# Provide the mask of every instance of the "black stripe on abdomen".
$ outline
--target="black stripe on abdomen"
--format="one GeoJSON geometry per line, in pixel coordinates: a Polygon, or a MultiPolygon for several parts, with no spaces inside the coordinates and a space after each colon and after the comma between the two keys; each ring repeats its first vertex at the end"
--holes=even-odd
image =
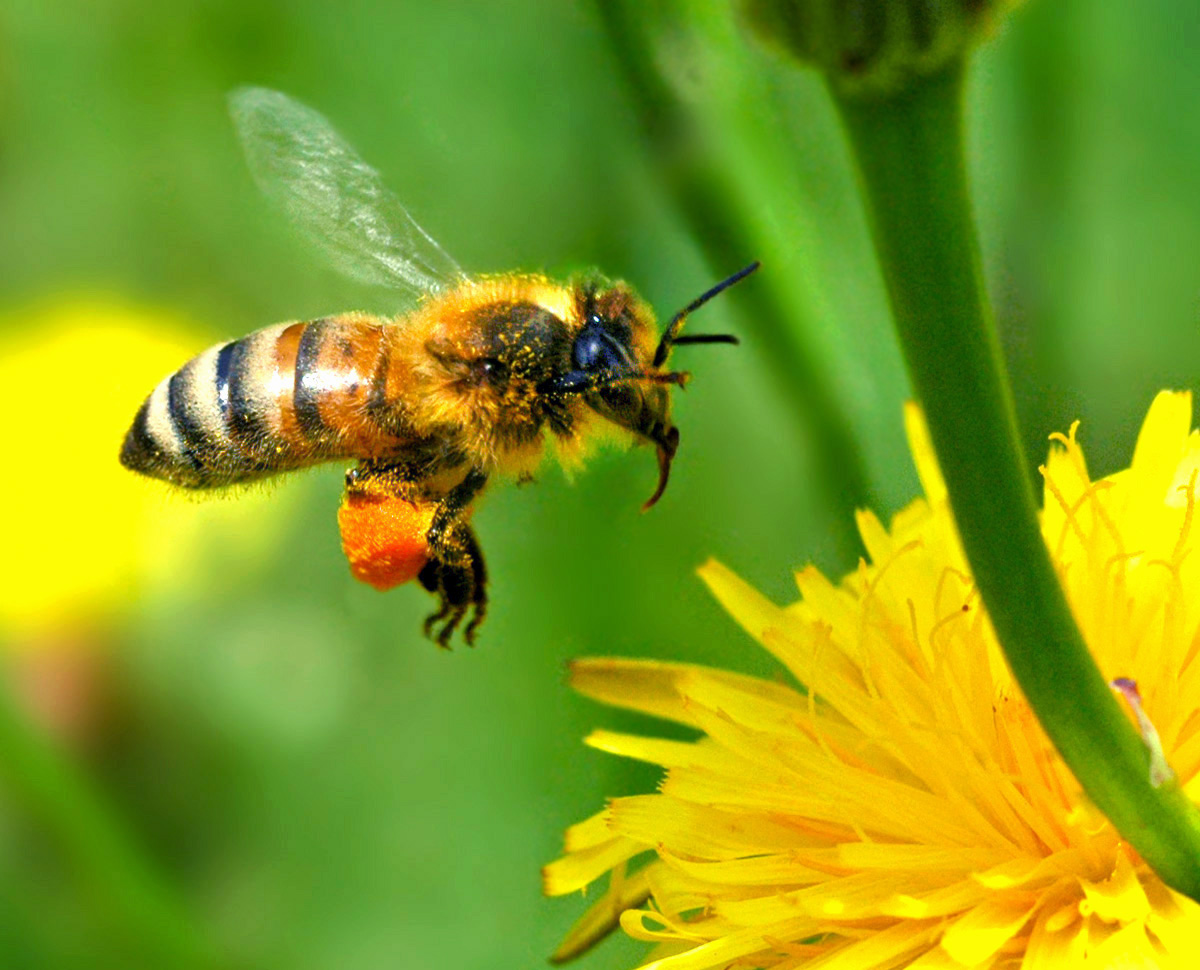
{"type": "Polygon", "coordinates": [[[319,403],[322,387],[319,370],[319,359],[329,325],[327,318],[307,323],[300,339],[296,358],[293,403],[298,426],[307,439],[313,442],[322,442],[330,436],[330,430],[321,417],[319,403]]]}
{"type": "MultiPolygon", "coordinates": [[[[256,376],[249,373],[251,366],[250,351],[258,334],[253,334],[224,346],[218,356],[217,368],[218,382],[218,397],[221,407],[221,413],[231,442],[250,457],[261,456],[267,449],[273,433],[260,404],[256,403],[249,390],[256,376]]],[[[260,462],[256,462],[256,467],[266,467],[260,462]]]]}
{"type": "Polygon", "coordinates": [[[121,465],[130,470],[148,474],[155,472],[164,466],[164,452],[149,430],[148,419],[150,401],[148,397],[138,411],[124,439],[120,454],[121,465]]]}
{"type": "Polygon", "coordinates": [[[248,338],[227,343],[218,350],[215,365],[215,373],[217,402],[223,429],[232,453],[226,456],[231,461],[227,472],[235,479],[252,477],[270,470],[270,465],[260,457],[265,426],[253,427],[254,409],[248,407],[240,377],[246,352],[238,349],[248,342],[248,338]],[[238,382],[235,389],[235,375],[238,382]]]}
{"type": "Polygon", "coordinates": [[[205,456],[211,449],[211,443],[204,429],[191,412],[188,402],[188,387],[193,379],[190,375],[192,365],[189,364],[170,377],[168,388],[168,411],[171,423],[179,440],[183,455],[197,472],[202,472],[206,465],[205,456]]]}
{"type": "Polygon", "coordinates": [[[391,361],[391,355],[386,349],[382,349],[370,381],[370,388],[365,407],[366,414],[377,427],[390,434],[398,434],[402,423],[398,418],[395,407],[387,399],[387,386],[391,361]]]}

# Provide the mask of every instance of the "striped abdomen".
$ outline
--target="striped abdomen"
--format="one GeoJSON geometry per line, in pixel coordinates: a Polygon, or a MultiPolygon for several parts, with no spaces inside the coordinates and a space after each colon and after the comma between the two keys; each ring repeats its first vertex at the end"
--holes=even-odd
{"type": "Polygon", "coordinates": [[[332,459],[367,457],[393,450],[404,443],[385,431],[384,394],[388,374],[389,330],[380,320],[358,313],[317,320],[271,326],[234,341],[208,349],[159,384],[143,404],[126,436],[121,453],[122,464],[132,470],[192,489],[234,484],[332,459]]]}

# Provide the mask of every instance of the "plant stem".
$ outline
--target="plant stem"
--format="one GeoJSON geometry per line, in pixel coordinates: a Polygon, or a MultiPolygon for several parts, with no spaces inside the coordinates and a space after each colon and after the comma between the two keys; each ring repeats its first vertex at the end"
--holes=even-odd
{"type": "Polygon", "coordinates": [[[157,966],[186,969],[219,966],[209,944],[184,907],[143,854],[134,839],[88,778],[18,709],[8,684],[0,680],[0,780],[19,803],[48,831],[79,878],[122,933],[123,944],[157,966]]]}
{"type": "Polygon", "coordinates": [[[957,62],[938,75],[917,81],[887,99],[855,100],[831,88],[857,161],[875,244],[912,382],[922,403],[967,558],[1012,671],[1045,730],[1090,797],[1169,886],[1200,900],[1200,814],[1176,785],[1151,786],[1146,748],[1128,721],[1092,659],[1071,614],[1040,531],[1036,501],[1019,440],[1012,401],[985,291],[966,178],[963,144],[963,63],[957,62]]]}

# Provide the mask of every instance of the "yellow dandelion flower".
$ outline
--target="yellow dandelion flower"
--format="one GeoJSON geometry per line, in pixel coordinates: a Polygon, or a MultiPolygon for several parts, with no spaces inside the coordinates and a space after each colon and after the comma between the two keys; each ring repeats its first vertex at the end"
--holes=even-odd
{"type": "Polygon", "coordinates": [[[0,408],[6,416],[0,443],[9,465],[0,480],[0,505],[5,511],[4,554],[0,559],[0,644],[42,648],[49,639],[94,629],[102,619],[154,581],[176,583],[194,576],[192,561],[205,534],[265,549],[275,516],[263,515],[266,504],[279,501],[259,493],[234,502],[201,503],[128,472],[117,462],[121,441],[140,403],[157,382],[212,340],[173,314],[121,306],[108,301],[77,300],[6,313],[0,319],[0,408]]]}
{"type": "MultiPolygon", "coordinates": [[[[901,511],[887,529],[868,511],[857,520],[870,559],[836,585],[811,567],[797,574],[801,602],[778,608],[718,563],[705,564],[700,573],[722,604],[807,690],[692,665],[616,659],[587,660],[573,665],[572,684],[594,698],[684,724],[702,733],[693,743],[597,731],[587,740],[592,747],[665,767],[659,793],[614,799],[606,810],[567,830],[566,854],[543,872],[548,894],[575,892],[611,871],[610,887],[569,935],[556,957],[565,959],[587,946],[616,922],[631,936],[658,944],[646,965],[663,970],[719,968],[948,968],[1191,967],[1200,951],[1200,906],[1166,887],[1084,796],[1046,737],[1009,673],[960,548],[940,474],[919,413],[910,408],[906,426],[926,497],[901,511]]],[[[1043,532],[1082,630],[1105,677],[1134,681],[1165,758],[1189,795],[1200,794],[1200,557],[1194,511],[1200,435],[1191,431],[1191,395],[1164,392],[1152,403],[1129,469],[1093,482],[1073,429],[1056,440],[1045,467],[1043,532]]]]}

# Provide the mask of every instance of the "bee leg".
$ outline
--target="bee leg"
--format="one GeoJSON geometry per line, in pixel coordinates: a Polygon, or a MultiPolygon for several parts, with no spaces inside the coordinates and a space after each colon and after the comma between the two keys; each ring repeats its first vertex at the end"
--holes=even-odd
{"type": "Polygon", "coordinates": [[[418,578],[423,586],[440,599],[437,612],[425,620],[425,635],[437,641],[439,647],[450,647],[450,638],[473,606],[474,614],[463,635],[470,647],[475,645],[475,632],[487,612],[486,573],[484,566],[484,555],[479,548],[479,542],[468,526],[458,526],[455,530],[454,540],[461,557],[454,562],[444,562],[439,559],[430,559],[421,570],[418,578]],[[443,624],[437,635],[433,636],[433,630],[439,622],[443,624]]]}
{"type": "Polygon", "coordinates": [[[475,632],[485,618],[487,609],[487,596],[486,592],[487,574],[483,555],[473,531],[467,525],[461,528],[465,533],[464,539],[469,554],[472,573],[471,598],[473,609],[473,615],[464,632],[464,637],[468,645],[474,646],[475,632]]]}
{"type": "Polygon", "coordinates": [[[487,481],[487,474],[477,469],[471,469],[463,480],[441,500],[426,536],[426,542],[435,557],[444,563],[463,562],[469,557],[469,551],[462,542],[463,534],[457,527],[457,520],[487,481]]]}
{"type": "Polygon", "coordinates": [[[470,572],[468,568],[451,566],[432,559],[422,571],[419,578],[425,588],[439,596],[440,600],[439,609],[427,618],[424,624],[424,633],[441,647],[449,649],[451,636],[466,614],[470,603],[470,572]],[[441,628],[435,633],[435,629],[440,622],[441,628]]]}
{"type": "Polygon", "coordinates": [[[401,465],[365,459],[346,472],[344,480],[346,494],[395,496],[408,498],[417,496],[417,488],[411,470],[401,465]]]}
{"type": "Polygon", "coordinates": [[[486,613],[486,572],[483,556],[474,533],[468,526],[460,525],[455,529],[454,539],[462,557],[450,563],[432,558],[417,577],[425,588],[440,598],[439,610],[426,619],[424,627],[425,635],[436,640],[440,647],[448,648],[451,637],[469,611],[473,609],[473,615],[464,632],[464,638],[469,645],[474,645],[475,633],[486,613]],[[434,637],[434,631],[439,623],[443,624],[434,637]]]}
{"type": "Polygon", "coordinates": [[[472,529],[458,520],[487,480],[487,474],[473,468],[439,503],[426,537],[430,558],[418,577],[424,587],[440,598],[439,610],[425,620],[425,633],[443,647],[448,647],[451,636],[473,606],[474,614],[464,634],[469,645],[473,643],[475,633],[486,607],[485,581],[486,575],[479,546],[472,529]],[[434,637],[433,631],[440,622],[441,628],[434,637]]]}
{"type": "Polygon", "coordinates": [[[435,559],[430,559],[418,574],[418,580],[427,591],[440,597],[439,609],[427,617],[423,625],[423,632],[426,637],[432,639],[432,633],[434,626],[448,615],[452,608],[442,589],[441,575],[442,563],[435,559]]]}

